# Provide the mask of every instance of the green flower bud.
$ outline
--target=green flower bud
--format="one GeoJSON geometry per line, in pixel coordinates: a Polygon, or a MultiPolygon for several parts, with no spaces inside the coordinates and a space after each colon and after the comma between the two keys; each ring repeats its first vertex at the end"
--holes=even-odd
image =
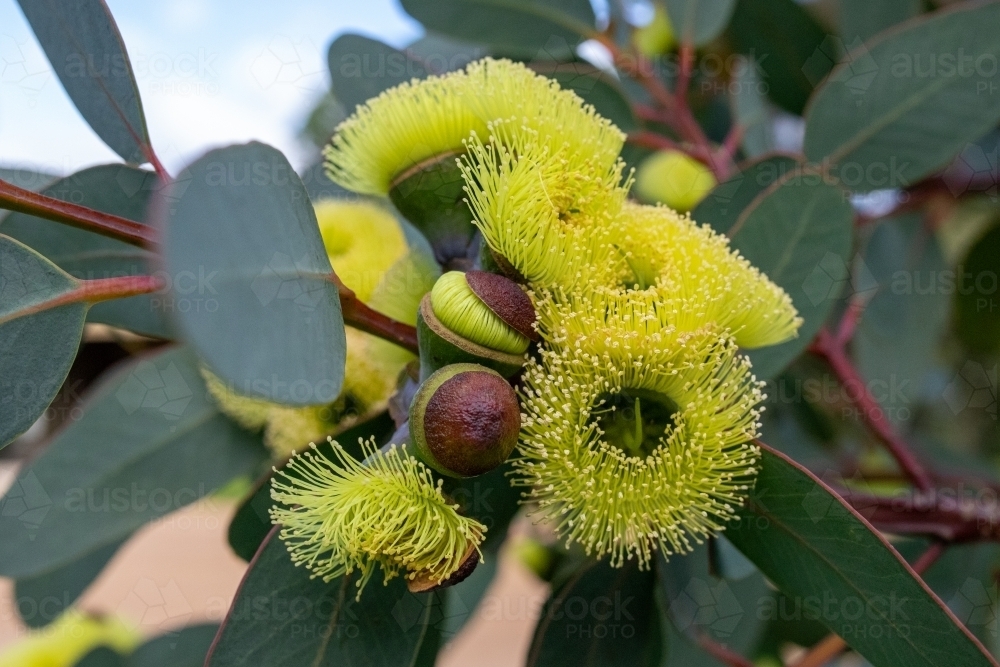
{"type": "Polygon", "coordinates": [[[655,153],[644,160],[640,165],[636,175],[635,192],[642,201],[649,203],[659,202],[684,213],[694,208],[717,183],[713,174],[705,165],[682,152],[673,150],[663,150],[655,153]]]}
{"type": "Polygon", "coordinates": [[[517,443],[521,423],[518,398],[513,389],[499,373],[476,364],[452,364],[436,372],[423,382],[415,396],[409,412],[409,429],[415,455],[428,466],[441,474],[452,477],[473,477],[493,470],[507,459],[517,443]]]}
{"type": "Polygon", "coordinates": [[[418,330],[423,378],[451,363],[479,363],[498,372],[505,377],[510,377],[523,366],[525,352],[537,335],[533,327],[536,315],[530,300],[517,284],[506,277],[481,271],[452,272],[443,275],[421,304],[418,330]]]}

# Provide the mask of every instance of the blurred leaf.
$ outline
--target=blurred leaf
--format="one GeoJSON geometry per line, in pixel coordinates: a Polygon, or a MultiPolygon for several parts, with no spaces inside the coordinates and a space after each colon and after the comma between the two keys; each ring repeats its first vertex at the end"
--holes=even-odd
{"type": "Polygon", "coordinates": [[[773,150],[774,142],[770,113],[766,97],[767,88],[756,65],[752,60],[744,59],[735,72],[732,91],[732,103],[735,120],[743,129],[741,144],[744,154],[749,158],[756,158],[773,150]]]}
{"type": "Polygon", "coordinates": [[[840,32],[847,46],[852,49],[855,40],[866,41],[874,35],[899,23],[915,16],[921,12],[921,0],[840,0],[840,32]]]}
{"type": "Polygon", "coordinates": [[[997,635],[1000,630],[1000,620],[994,611],[988,614],[981,611],[984,604],[989,605],[995,610],[998,601],[997,570],[1000,565],[1000,544],[986,542],[980,543],[951,545],[927,571],[923,577],[926,582],[970,631],[995,650],[997,635]]]}
{"type": "Polygon", "coordinates": [[[695,547],[691,553],[671,555],[669,561],[659,558],[656,564],[657,584],[659,588],[661,610],[675,630],[685,637],[690,646],[686,648],[669,644],[667,652],[671,659],[666,663],[672,667],[682,667],[682,656],[703,652],[696,643],[703,637],[741,654],[747,654],[753,649],[763,630],[764,622],[758,615],[763,600],[772,596],[772,592],[763,576],[752,564],[748,564],[740,578],[722,576],[711,567],[710,547],[704,543],[695,547]]]}
{"type": "Polygon", "coordinates": [[[0,235],[0,448],[28,429],[51,403],[67,375],[75,357],[82,335],[87,309],[87,303],[75,303],[54,307],[45,304],[66,296],[79,286],[78,282],[32,249],[10,238],[0,235]]]}
{"type": "Polygon", "coordinates": [[[429,29],[461,39],[495,46],[508,53],[534,57],[545,56],[558,59],[570,57],[576,44],[596,33],[594,12],[589,0],[401,0],[402,8],[429,29]]]}
{"type": "Polygon", "coordinates": [[[380,41],[352,33],[347,33],[339,36],[330,46],[328,53],[328,65],[331,76],[333,94],[348,113],[353,113],[356,106],[390,88],[415,78],[424,78],[429,74],[421,62],[380,41]]]}
{"type": "MultiPolygon", "coordinates": [[[[259,479],[250,494],[242,500],[229,525],[227,535],[230,546],[239,557],[246,561],[251,560],[272,527],[268,511],[274,503],[271,499],[270,494],[272,471],[259,479]]],[[[373,437],[379,446],[385,443],[395,430],[393,422],[386,411],[377,416],[353,427],[336,436],[335,439],[344,446],[347,451],[360,457],[360,448],[357,443],[359,438],[366,440],[373,437]]],[[[332,452],[327,443],[317,443],[317,451],[331,459],[332,452]]]]}
{"type": "Polygon", "coordinates": [[[487,591],[492,584],[497,574],[500,556],[498,550],[485,556],[485,560],[479,564],[471,575],[460,584],[442,590],[437,594],[444,597],[444,618],[440,628],[442,639],[446,641],[455,637],[472,617],[483,600],[487,591]]]}
{"type": "Polygon", "coordinates": [[[510,523],[520,507],[521,490],[511,485],[512,466],[509,461],[489,472],[473,478],[445,478],[443,487],[445,494],[460,505],[460,513],[474,518],[485,525],[488,530],[484,541],[481,547],[486,555],[498,554],[500,547],[505,540],[510,523]]]}
{"type": "Polygon", "coordinates": [[[853,210],[842,190],[822,182],[817,175],[799,171],[790,173],[765,189],[744,209],[728,232],[733,246],[751,263],[787,292],[804,321],[797,338],[783,344],[749,351],[755,374],[760,380],[773,377],[806,348],[835,305],[848,272],[847,261],[853,228],[853,210]]]}
{"type": "Polygon", "coordinates": [[[559,63],[547,61],[530,62],[530,67],[538,73],[556,80],[562,88],[574,91],[586,102],[594,106],[599,114],[610,120],[622,130],[627,132],[638,128],[638,123],[627,97],[615,78],[611,75],[591,65],[577,61],[559,63]]]}
{"type": "Polygon", "coordinates": [[[170,349],[132,361],[100,383],[88,400],[82,417],[62,431],[35,462],[23,468],[13,486],[0,502],[0,575],[15,578],[31,577],[67,565],[87,554],[123,540],[140,526],[206,496],[235,477],[256,472],[267,457],[259,437],[244,431],[218,412],[203,383],[195,357],[187,349],[170,349]]]}
{"type": "Polygon", "coordinates": [[[736,0],[665,0],[665,6],[678,42],[700,46],[714,39],[724,30],[735,8],[736,0]]]}
{"type": "Polygon", "coordinates": [[[128,667],[127,658],[114,650],[106,646],[99,646],[89,652],[74,665],[74,667],[128,667]]]}
{"type": "Polygon", "coordinates": [[[758,66],[763,74],[769,97],[787,112],[800,115],[815,86],[834,64],[820,48],[826,37],[824,29],[795,0],[738,0],[727,33],[735,48],[758,66]]]}
{"type": "Polygon", "coordinates": [[[832,73],[810,102],[807,117],[804,152],[811,161],[832,163],[839,168],[839,180],[851,190],[860,191],[906,186],[945,166],[964,146],[985,134],[1000,121],[1000,99],[995,68],[985,70],[982,62],[996,62],[1000,57],[1000,3],[962,4],[909,22],[905,28],[885,33],[855,50],[832,73]]]}
{"type": "Polygon", "coordinates": [[[147,161],[144,150],[151,150],[140,98],[131,64],[121,35],[105,2],[101,0],[17,0],[22,10],[62,85],[82,116],[105,143],[127,162],[140,163],[147,161]]]}
{"type": "Polygon", "coordinates": [[[407,55],[423,63],[429,73],[438,74],[462,68],[473,61],[489,55],[489,49],[484,45],[456,39],[433,33],[427,33],[404,48],[407,55]]]}
{"type": "Polygon", "coordinates": [[[594,666],[608,667],[619,665],[631,667],[659,664],[663,649],[659,619],[655,609],[655,574],[651,571],[639,571],[636,560],[629,560],[620,568],[612,568],[605,562],[588,561],[550,595],[544,606],[528,652],[527,667],[555,665],[594,666]]]}
{"type": "Polygon", "coordinates": [[[58,566],[15,581],[15,596],[18,614],[28,627],[36,628],[48,625],[73,604],[102,571],[109,561],[128,538],[126,535],[125,539],[101,546],[90,552],[80,554],[78,558],[67,564],[58,566]]]}
{"type": "Polygon", "coordinates": [[[127,667],[203,667],[206,656],[219,627],[215,624],[200,624],[183,627],[178,631],[171,631],[166,634],[147,641],[135,649],[126,662],[127,667]]]}
{"type": "Polygon", "coordinates": [[[899,218],[881,221],[875,229],[866,247],[864,257],[856,272],[868,272],[871,277],[857,278],[859,288],[871,283],[873,291],[857,296],[872,298],[863,313],[853,340],[853,350],[858,368],[889,419],[898,422],[912,420],[927,373],[934,368],[938,345],[948,319],[950,294],[955,288],[953,275],[945,261],[935,235],[923,223],[923,214],[916,213],[899,218]]]}
{"type": "Polygon", "coordinates": [[[293,564],[285,547],[274,528],[247,572],[206,663],[206,667],[285,666],[340,667],[344,665],[367,665],[373,667],[407,666],[414,664],[427,634],[429,621],[436,610],[432,594],[413,595],[399,576],[383,586],[380,574],[376,574],[363,591],[360,601],[356,601],[355,575],[337,578],[328,583],[310,577],[309,571],[293,564]]]}
{"type": "Polygon", "coordinates": [[[210,294],[214,308],[178,310],[177,323],[209,367],[238,393],[293,405],[325,404],[334,401],[343,383],[346,342],[338,292],[307,191],[282,153],[257,141],[210,151],[187,168],[158,203],[163,221],[163,261],[169,276],[197,275],[197,289],[210,294]]]}
{"type": "Polygon", "coordinates": [[[50,174],[27,169],[12,167],[0,167],[0,179],[19,187],[25,189],[35,192],[39,192],[59,178],[57,176],[50,174]]]}
{"type": "Polygon", "coordinates": [[[957,333],[964,344],[971,350],[978,353],[991,353],[1000,349],[1000,302],[997,297],[998,279],[1000,275],[1000,226],[994,226],[975,243],[960,266],[962,281],[956,291],[955,301],[957,320],[957,333]]]}
{"type": "Polygon", "coordinates": [[[799,166],[799,162],[792,156],[772,153],[748,164],[741,165],[742,169],[723,183],[719,184],[696,206],[691,215],[698,223],[709,223],[716,232],[726,234],[751,202],[766,189],[786,177],[799,166]]]}
{"type": "Polygon", "coordinates": [[[760,568],[762,572],[790,598],[803,600],[803,608],[813,613],[833,632],[837,633],[876,667],[937,667],[944,664],[979,665],[994,664],[974,638],[877,532],[813,475],[783,455],[765,447],[756,484],[746,507],[726,530],[726,536],[760,568]]]}
{"type": "MultiPolygon", "coordinates": [[[[21,213],[12,213],[0,221],[0,232],[18,240],[39,251],[69,274],[80,279],[99,279],[151,273],[153,254],[130,244],[59,223],[21,213]]],[[[47,186],[42,192],[48,196],[139,222],[144,221],[150,196],[159,186],[155,173],[125,165],[111,164],[87,168],[47,186]]],[[[103,323],[156,337],[168,338],[172,335],[166,312],[182,308],[203,307],[212,295],[185,294],[189,283],[196,283],[196,275],[190,278],[169,276],[173,280],[181,280],[172,299],[164,294],[142,295],[95,304],[88,313],[88,321],[103,323]]]]}

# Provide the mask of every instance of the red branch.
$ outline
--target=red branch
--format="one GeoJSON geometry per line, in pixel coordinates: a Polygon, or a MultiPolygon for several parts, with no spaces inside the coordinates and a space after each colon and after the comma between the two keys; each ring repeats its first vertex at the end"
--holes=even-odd
{"type": "Polygon", "coordinates": [[[16,319],[71,304],[85,302],[93,303],[160,291],[165,287],[165,282],[162,278],[155,276],[140,275],[81,281],[77,287],[55,297],[12,312],[0,318],[0,324],[16,319]]]}
{"type": "Polygon", "coordinates": [[[997,495],[993,490],[978,490],[975,494],[966,493],[963,487],[955,489],[935,488],[927,492],[898,497],[875,496],[838,489],[838,493],[880,531],[898,534],[925,535],[949,542],[963,542],[988,540],[1000,541],[1000,506],[997,495]]]}
{"type": "Polygon", "coordinates": [[[53,198],[24,189],[0,179],[0,207],[62,223],[126,242],[141,247],[151,248],[158,244],[154,228],[121,217],[94,210],[87,207],[53,198]]]}
{"type": "Polygon", "coordinates": [[[921,491],[930,491],[933,486],[931,476],[913,454],[906,443],[897,433],[884,411],[870,392],[864,380],[851,361],[845,349],[844,342],[835,337],[828,330],[822,329],[810,349],[825,359],[844,387],[849,389],[848,393],[872,431],[882,441],[901,469],[921,491]]]}
{"type": "Polygon", "coordinates": [[[332,281],[338,286],[343,317],[346,324],[394,343],[414,353],[419,354],[417,334],[415,328],[405,323],[393,319],[371,308],[362,302],[351,289],[344,285],[336,275],[331,274],[332,281]]]}

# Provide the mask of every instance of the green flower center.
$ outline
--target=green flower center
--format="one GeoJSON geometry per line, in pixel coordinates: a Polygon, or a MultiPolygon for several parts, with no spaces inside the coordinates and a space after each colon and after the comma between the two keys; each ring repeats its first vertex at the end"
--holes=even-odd
{"type": "Polygon", "coordinates": [[[592,415],[600,429],[604,432],[604,441],[631,456],[646,457],[653,453],[660,445],[663,438],[674,422],[674,417],[679,409],[675,402],[663,394],[643,389],[623,389],[619,392],[602,394],[597,401],[597,406],[592,415]]]}

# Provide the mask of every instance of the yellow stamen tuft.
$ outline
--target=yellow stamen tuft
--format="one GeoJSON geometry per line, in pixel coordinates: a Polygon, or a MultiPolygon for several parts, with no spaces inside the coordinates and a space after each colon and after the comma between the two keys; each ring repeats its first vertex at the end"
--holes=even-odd
{"type": "Polygon", "coordinates": [[[463,151],[463,141],[472,134],[488,137],[488,122],[513,118],[557,142],[572,141],[579,151],[593,155],[609,166],[615,162],[625,136],[571,91],[564,91],[553,81],[533,72],[522,64],[487,58],[470,64],[466,69],[403,84],[382,93],[365,104],[339,126],[331,144],[325,151],[330,179],[353,191],[372,194],[387,194],[395,176],[430,158],[463,151]]]}
{"type": "Polygon", "coordinates": [[[626,203],[617,224],[619,248],[633,270],[632,282],[641,288],[648,288],[643,300],[656,305],[648,314],[685,331],[694,331],[710,323],[731,330],[738,344],[747,349],[777,344],[795,337],[802,322],[788,294],[733,249],[725,237],[668,208],[626,203]]]}
{"type": "Polygon", "coordinates": [[[278,471],[272,482],[272,498],[283,505],[272,507],[270,514],[273,522],[282,526],[280,535],[297,565],[303,565],[325,581],[359,570],[358,597],[372,575],[376,564],[380,566],[387,580],[404,571],[410,580],[420,575],[439,582],[454,573],[462,563],[470,544],[480,545],[487,528],[473,519],[461,516],[443,494],[440,482],[435,483],[428,468],[395,446],[386,451],[377,450],[373,442],[362,443],[365,462],[356,461],[339,444],[331,441],[336,460],[330,460],[315,452],[307,452],[292,459],[286,472],[278,471]]]}
{"type": "Polygon", "coordinates": [[[568,346],[542,352],[542,359],[529,362],[524,375],[522,433],[515,484],[528,487],[527,499],[537,504],[535,513],[551,521],[559,535],[597,557],[609,555],[614,567],[635,556],[642,567],[648,567],[655,547],[665,554],[689,552],[693,543],[722,531],[755,477],[758,450],[749,442],[757,436],[761,389],[732,341],[711,332],[676,336],[666,345],[651,347],[642,333],[602,329],[575,340],[568,346]],[[659,422],[643,423],[652,407],[660,413],[659,422]],[[622,419],[614,410],[632,408],[622,419]]]}

